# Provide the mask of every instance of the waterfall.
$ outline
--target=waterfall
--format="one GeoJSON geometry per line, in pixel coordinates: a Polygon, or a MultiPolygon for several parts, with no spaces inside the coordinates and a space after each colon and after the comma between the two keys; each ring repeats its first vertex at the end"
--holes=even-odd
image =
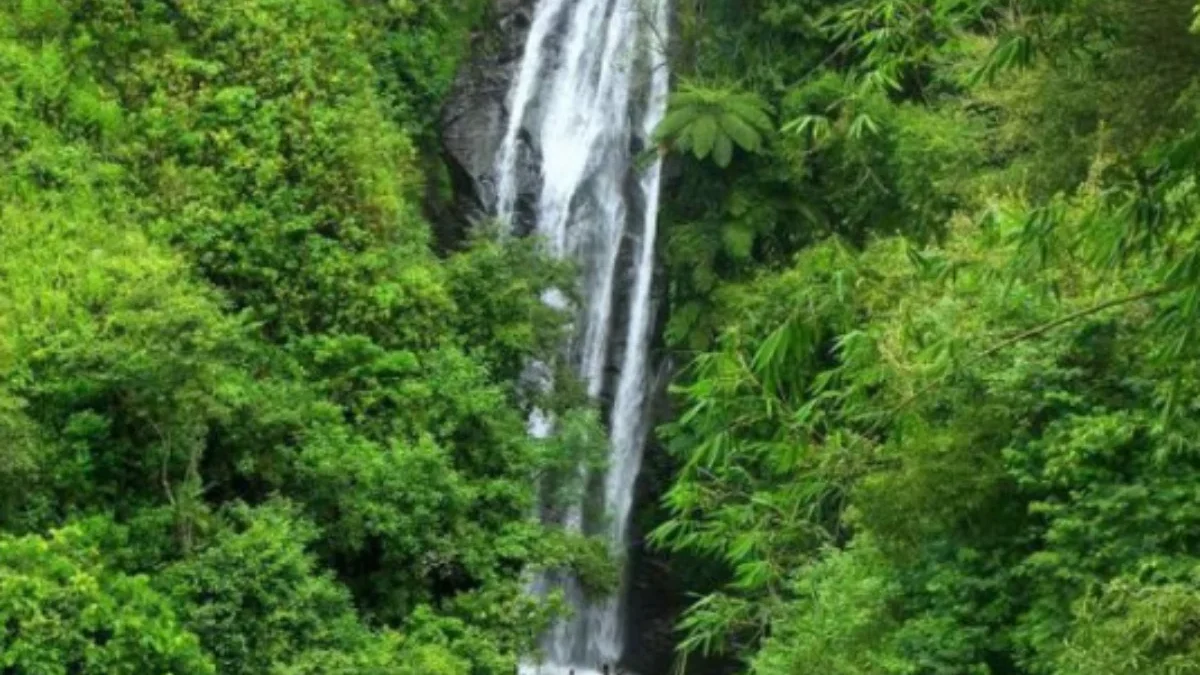
{"type": "MultiPolygon", "coordinates": [[[[645,407],[650,333],[652,326],[651,292],[661,169],[658,161],[638,172],[634,165],[636,149],[650,147],[652,131],[665,112],[669,75],[664,52],[668,27],[668,0],[538,0],[517,74],[509,95],[509,117],[495,162],[496,216],[511,223],[519,218],[517,206],[522,196],[535,205],[530,223],[554,255],[576,261],[581,269],[581,295],[571,347],[571,360],[594,400],[611,397],[609,459],[601,484],[605,521],[588,529],[582,502],[570,505],[559,524],[576,531],[603,531],[619,559],[624,557],[635,481],[641,464],[646,431],[645,407]],[[530,161],[522,145],[535,147],[540,157],[540,185],[521,194],[521,163],[530,161]],[[612,361],[619,362],[615,384],[605,375],[612,361]],[[623,339],[623,353],[613,354],[614,338],[623,339]]],[[[573,579],[542,577],[530,584],[535,594],[559,587],[573,608],[572,617],[557,624],[544,639],[545,662],[522,666],[524,675],[586,675],[617,664],[623,649],[623,591],[603,600],[589,601],[573,579]]],[[[554,423],[538,412],[530,422],[531,434],[546,435],[554,423]]]]}

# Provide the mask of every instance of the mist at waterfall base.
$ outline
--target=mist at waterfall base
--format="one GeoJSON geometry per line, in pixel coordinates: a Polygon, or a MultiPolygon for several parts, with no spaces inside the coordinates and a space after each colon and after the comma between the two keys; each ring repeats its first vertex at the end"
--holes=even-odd
{"type": "MultiPolygon", "coordinates": [[[[495,164],[495,215],[516,227],[519,200],[532,202],[532,228],[555,256],[577,262],[581,275],[581,295],[570,346],[570,360],[594,400],[611,399],[608,460],[602,481],[605,521],[599,526],[619,560],[624,557],[635,482],[640,468],[646,433],[645,407],[650,333],[652,325],[651,291],[661,168],[657,161],[639,171],[635,166],[635,148],[649,147],[651,133],[664,114],[669,82],[664,43],[668,29],[668,0],[538,0],[518,71],[508,98],[510,114],[495,164]],[[537,194],[522,193],[521,166],[540,156],[537,194]],[[619,363],[615,386],[605,373],[613,362],[619,363]],[[623,354],[614,354],[614,344],[624,344],[623,354]]],[[[589,675],[601,673],[605,665],[615,669],[624,649],[622,592],[600,600],[588,600],[574,579],[544,575],[530,582],[530,592],[543,595],[560,588],[573,609],[572,616],[556,624],[543,641],[543,661],[521,666],[525,675],[589,675]]],[[[560,526],[579,532],[587,531],[582,499],[555,517],[560,526]]],[[[536,413],[529,422],[532,435],[550,434],[554,421],[536,413]]]]}

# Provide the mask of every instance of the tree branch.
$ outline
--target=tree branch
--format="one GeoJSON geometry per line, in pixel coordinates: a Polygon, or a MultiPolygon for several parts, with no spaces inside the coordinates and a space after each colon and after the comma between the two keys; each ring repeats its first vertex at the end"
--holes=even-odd
{"type": "MultiPolygon", "coordinates": [[[[1053,330],[1078,320],[1112,308],[1163,295],[1177,289],[1169,287],[1160,287],[1109,300],[1068,314],[1062,317],[1021,332],[999,342],[964,362],[963,367],[975,364],[1009,347],[1025,340],[1041,336],[1053,330]]],[[[902,401],[889,412],[889,417],[899,412],[935,389],[947,380],[955,371],[951,371],[935,379],[902,401]]]]}

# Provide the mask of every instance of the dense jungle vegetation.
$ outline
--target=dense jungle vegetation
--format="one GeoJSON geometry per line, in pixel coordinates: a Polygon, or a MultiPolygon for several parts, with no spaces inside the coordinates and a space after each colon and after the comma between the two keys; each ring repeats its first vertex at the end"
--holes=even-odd
{"type": "MultiPolygon", "coordinates": [[[[665,351],[677,368],[661,439],[670,459],[663,502],[639,515],[694,604],[679,620],[679,665],[716,654],[757,675],[1200,675],[1200,22],[1193,0],[677,0],[670,54],[677,83],[657,140],[672,169],[664,200],[665,351]]],[[[521,381],[522,364],[557,354],[567,320],[538,299],[574,274],[542,256],[536,241],[495,237],[486,227],[449,251],[434,245],[432,206],[450,199],[438,147],[438,112],[471,37],[491,26],[491,0],[0,0],[0,670],[3,674],[508,675],[561,607],[537,603],[522,592],[528,570],[570,569],[598,593],[614,586],[614,566],[602,545],[534,522],[537,476],[570,493],[577,463],[594,460],[604,441],[595,413],[566,376],[545,393],[521,381]],[[552,439],[527,436],[525,414],[536,403],[565,421],[552,439]]]]}
{"type": "Polygon", "coordinates": [[[69,673],[507,675],[555,610],[523,596],[520,572],[527,569],[570,567],[601,585],[610,571],[603,548],[533,523],[534,476],[571,465],[595,444],[595,421],[565,384],[546,404],[573,422],[556,438],[536,443],[525,435],[525,398],[516,376],[522,362],[558,343],[564,320],[541,304],[538,292],[571,274],[541,257],[531,243],[478,236],[450,256],[435,255],[421,204],[444,186],[435,167],[437,111],[462,54],[468,31],[485,19],[485,2],[435,0],[7,0],[0,3],[0,584],[0,672],[29,675],[69,673]]]}
{"type": "Polygon", "coordinates": [[[727,653],[757,675],[1179,675],[1200,672],[1200,340],[1200,79],[1200,45],[1192,0],[681,0],[676,65],[681,81],[659,139],[684,165],[666,216],[671,315],[666,337],[685,368],[676,383],[674,420],[660,430],[678,465],[654,541],[675,553],[700,595],[682,621],[684,653],[727,653]]]}

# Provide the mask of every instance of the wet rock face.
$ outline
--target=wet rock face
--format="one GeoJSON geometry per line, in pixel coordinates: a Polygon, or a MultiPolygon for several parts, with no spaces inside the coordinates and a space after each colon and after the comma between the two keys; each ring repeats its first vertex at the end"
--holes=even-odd
{"type": "MultiPolygon", "coordinates": [[[[520,64],[525,40],[529,30],[536,0],[494,0],[493,12],[495,19],[487,30],[476,36],[472,57],[458,75],[443,110],[442,121],[442,141],[445,160],[449,169],[458,204],[460,226],[464,227],[468,221],[486,216],[494,201],[494,164],[509,116],[507,108],[508,95],[520,64]]],[[[539,163],[536,150],[526,136],[521,149],[520,194],[535,195],[540,178],[537,171],[539,163]]]]}

